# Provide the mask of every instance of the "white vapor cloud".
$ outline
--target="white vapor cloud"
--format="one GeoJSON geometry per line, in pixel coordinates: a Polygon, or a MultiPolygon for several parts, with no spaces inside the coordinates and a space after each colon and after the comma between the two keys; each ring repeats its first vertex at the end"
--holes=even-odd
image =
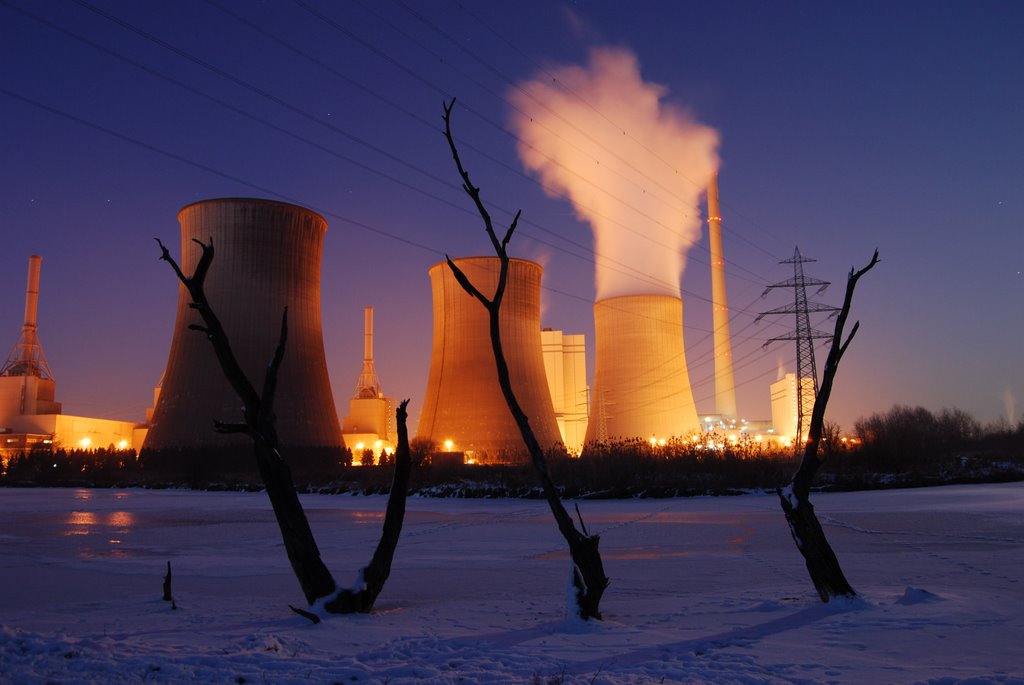
{"type": "Polygon", "coordinates": [[[564,66],[546,69],[510,92],[515,108],[512,124],[519,138],[518,152],[525,167],[539,177],[548,195],[570,199],[577,217],[591,224],[595,239],[597,300],[624,294],[666,294],[678,296],[687,250],[701,237],[702,214],[697,204],[718,164],[718,132],[696,121],[692,114],[663,102],[665,87],[643,81],[636,55],[622,48],[593,48],[587,66],[564,66]]]}

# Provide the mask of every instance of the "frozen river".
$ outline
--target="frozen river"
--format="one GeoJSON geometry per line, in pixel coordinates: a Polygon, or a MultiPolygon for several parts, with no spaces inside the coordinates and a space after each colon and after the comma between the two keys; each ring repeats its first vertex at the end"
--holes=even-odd
{"type": "MultiPolygon", "coordinates": [[[[583,625],[564,619],[569,559],[544,501],[411,499],[393,573],[372,615],[329,618],[317,627],[289,612],[287,604],[303,605],[265,494],[122,490],[0,489],[0,668],[0,682],[136,682],[142,674],[153,681],[268,682],[531,682],[534,677],[584,683],[669,682],[934,682],[1023,683],[1024,638],[1024,484],[1009,484],[819,495],[812,500],[860,601],[820,605],[773,496],[580,502],[586,524],[602,536],[601,550],[611,583],[602,605],[606,622],[583,625]],[[172,562],[177,612],[159,600],[166,561],[172,562]]],[[[323,557],[340,583],[349,585],[379,539],[384,497],[303,496],[323,557]]]]}

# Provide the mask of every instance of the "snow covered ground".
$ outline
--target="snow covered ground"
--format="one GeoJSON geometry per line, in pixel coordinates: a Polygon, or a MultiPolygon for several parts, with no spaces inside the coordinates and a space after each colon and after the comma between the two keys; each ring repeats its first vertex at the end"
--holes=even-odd
{"type": "MultiPolygon", "coordinates": [[[[589,528],[601,532],[603,557],[611,583],[602,605],[607,620],[585,624],[565,619],[568,558],[544,501],[412,499],[392,576],[372,615],[334,616],[315,626],[286,608],[304,602],[288,564],[264,494],[123,490],[1,489],[0,497],[0,683],[545,683],[847,683],[1024,684],[1024,483],[817,495],[812,499],[848,576],[862,599],[823,606],[817,599],[774,496],[627,501],[585,501],[580,505],[589,528]],[[177,611],[160,599],[166,560],[172,562],[177,611]]],[[[351,584],[378,540],[385,499],[377,496],[303,496],[324,557],[340,583],[351,584]]]]}

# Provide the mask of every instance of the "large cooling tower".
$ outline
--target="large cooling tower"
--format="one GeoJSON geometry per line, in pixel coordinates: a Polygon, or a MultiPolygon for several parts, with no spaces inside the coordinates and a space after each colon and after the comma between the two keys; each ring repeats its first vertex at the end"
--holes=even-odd
{"type": "MultiPolygon", "coordinates": [[[[426,395],[416,437],[433,440],[441,450],[451,440],[451,450],[483,452],[493,459],[512,453],[524,453],[525,446],[500,389],[489,334],[488,315],[483,305],[463,290],[447,264],[442,262],[430,268],[434,313],[432,355],[426,395]]],[[[546,449],[561,442],[546,377],[541,344],[540,303],[541,265],[512,258],[500,316],[502,342],[514,392],[541,446],[546,449]]],[[[454,260],[472,282],[485,296],[492,296],[498,281],[499,260],[490,256],[454,260]]]]}
{"type": "MultiPolygon", "coordinates": [[[[188,205],[177,215],[181,226],[181,268],[191,276],[202,251],[192,240],[213,241],[215,256],[205,283],[208,300],[221,320],[241,366],[258,391],[262,388],[265,371],[277,345],[282,313],[288,307],[288,339],[274,404],[282,454],[293,464],[301,464],[321,447],[341,449],[342,439],[328,377],[321,330],[320,295],[321,250],[327,224],[321,216],[307,209],[282,202],[257,199],[212,199],[188,205]]],[[[191,308],[185,287],[179,285],[178,307],[170,353],[143,454],[172,453],[194,463],[197,455],[205,460],[236,451],[227,448],[251,445],[246,436],[217,434],[213,429],[213,420],[241,422],[241,402],[224,377],[208,339],[187,326],[202,322],[191,308]]],[[[161,278],[174,279],[171,270],[162,265],[161,278]]]]}
{"type": "Polygon", "coordinates": [[[596,346],[594,383],[586,442],[641,438],[667,439],[684,436],[700,429],[686,365],[683,335],[683,310],[681,298],[664,295],[629,295],[604,299],[594,304],[596,346]]]}

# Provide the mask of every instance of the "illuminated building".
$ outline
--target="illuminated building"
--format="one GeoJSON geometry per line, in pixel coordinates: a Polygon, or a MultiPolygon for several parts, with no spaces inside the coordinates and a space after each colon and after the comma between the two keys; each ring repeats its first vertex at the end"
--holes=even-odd
{"type": "Polygon", "coordinates": [[[349,414],[343,419],[342,429],[345,445],[353,452],[353,462],[361,461],[363,450],[370,449],[378,459],[383,451],[392,452],[397,444],[397,428],[395,424],[395,407],[393,398],[385,397],[381,389],[381,384],[375,368],[373,357],[373,307],[364,307],[364,354],[361,371],[357,381],[355,391],[349,403],[349,414]]]}
{"type": "Polygon", "coordinates": [[[683,304],[680,298],[668,295],[624,295],[595,302],[595,370],[590,419],[586,435],[586,443],[642,438],[659,440],[685,436],[700,430],[686,364],[683,335],[683,304]]]}
{"type": "MultiPolygon", "coordinates": [[[[788,440],[793,440],[796,436],[798,423],[797,382],[796,373],[787,373],[782,379],[770,385],[771,399],[772,423],[776,435],[788,440]]],[[[805,392],[810,392],[813,397],[814,379],[807,377],[800,379],[805,392]]],[[[807,439],[805,434],[801,439],[807,439]]]]}
{"type": "Polygon", "coordinates": [[[541,339],[544,364],[557,424],[565,447],[572,454],[578,455],[582,449],[587,429],[589,409],[589,389],[586,382],[586,361],[585,338],[582,334],[572,335],[548,328],[541,331],[541,339]]]}
{"type": "MultiPolygon", "coordinates": [[[[433,333],[430,371],[417,436],[440,445],[451,444],[449,451],[463,452],[477,461],[507,459],[524,454],[525,449],[520,432],[509,410],[500,388],[490,339],[488,315],[484,306],[461,288],[446,262],[433,265],[429,270],[433,301],[433,333]]],[[[513,390],[542,448],[549,449],[562,442],[556,421],[542,354],[540,319],[540,287],[543,268],[536,263],[512,258],[500,314],[501,339],[513,390]]],[[[500,261],[495,257],[473,257],[454,260],[470,281],[486,296],[492,296],[497,285],[500,261]]]]}
{"type": "Polygon", "coordinates": [[[24,322],[21,334],[6,361],[0,369],[0,455],[6,458],[13,454],[39,446],[79,449],[132,448],[138,451],[146,430],[134,422],[66,415],[62,413],[62,404],[56,401],[56,384],[40,344],[38,333],[38,302],[42,257],[33,254],[29,259],[24,322]]]}
{"type": "MultiPolygon", "coordinates": [[[[320,280],[322,246],[328,223],[312,210],[277,201],[235,198],[206,200],[187,205],[179,212],[182,272],[192,275],[202,250],[193,240],[212,241],[216,253],[205,281],[206,295],[226,331],[239,364],[257,391],[262,387],[265,371],[278,343],[282,316],[287,307],[288,337],[274,402],[280,450],[294,467],[342,449],[341,431],[330,387],[321,332],[320,280]]],[[[178,306],[169,356],[152,415],[152,423],[141,458],[168,468],[176,462],[195,465],[211,475],[218,472],[217,460],[231,454],[248,455],[252,444],[246,435],[215,433],[212,421],[241,422],[240,400],[224,376],[211,345],[204,335],[188,327],[202,324],[199,315],[189,307],[190,298],[183,284],[178,286],[178,306]]],[[[253,467],[242,455],[233,464],[251,471],[253,467]]],[[[174,281],[168,268],[161,276],[174,281]]]]}

